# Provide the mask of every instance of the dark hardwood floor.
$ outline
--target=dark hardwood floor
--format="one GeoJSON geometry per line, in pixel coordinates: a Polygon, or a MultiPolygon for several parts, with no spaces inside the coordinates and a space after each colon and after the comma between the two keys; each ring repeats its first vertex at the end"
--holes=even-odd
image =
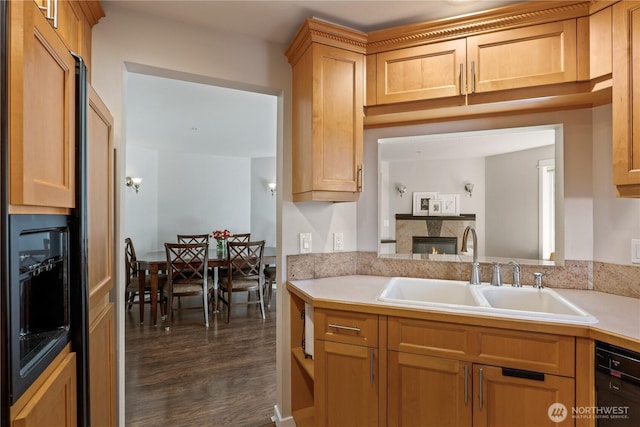
{"type": "MultiPolygon", "coordinates": [[[[232,308],[230,325],[225,323],[225,307],[221,313],[211,315],[209,328],[205,329],[202,309],[176,311],[171,329],[168,333],[160,322],[156,328],[149,323],[149,308],[146,304],[145,325],[139,325],[137,305],[125,313],[125,373],[126,426],[237,426],[255,427],[270,426],[276,400],[275,291],[270,309],[266,309],[266,320],[262,320],[258,306],[237,305],[232,308]]],[[[182,305],[186,306],[194,301],[183,296],[182,305]]]]}

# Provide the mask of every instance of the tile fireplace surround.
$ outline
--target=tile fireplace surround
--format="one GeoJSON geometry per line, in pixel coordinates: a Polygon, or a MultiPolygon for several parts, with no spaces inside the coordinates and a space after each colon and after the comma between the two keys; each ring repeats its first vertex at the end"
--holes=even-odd
{"type": "Polygon", "coordinates": [[[464,230],[467,226],[475,227],[475,215],[471,214],[454,217],[417,217],[409,215],[398,214],[396,217],[396,227],[395,236],[397,253],[412,253],[412,240],[413,236],[437,237],[456,237],[458,252],[462,246],[462,237],[464,230]]]}
{"type": "MultiPolygon", "coordinates": [[[[348,275],[371,275],[392,277],[397,276],[444,279],[449,280],[467,280],[470,273],[470,264],[466,262],[379,258],[376,252],[345,252],[341,253],[327,253],[292,255],[287,256],[287,280],[297,280],[348,275]]],[[[522,284],[533,285],[533,272],[543,272],[545,286],[556,288],[564,288],[592,290],[640,299],[640,267],[589,261],[578,261],[566,260],[564,266],[522,265],[522,284]]],[[[491,275],[491,263],[481,263],[481,279],[487,282],[491,275]]],[[[511,275],[506,270],[502,277],[505,283],[511,283],[511,275]]]]}

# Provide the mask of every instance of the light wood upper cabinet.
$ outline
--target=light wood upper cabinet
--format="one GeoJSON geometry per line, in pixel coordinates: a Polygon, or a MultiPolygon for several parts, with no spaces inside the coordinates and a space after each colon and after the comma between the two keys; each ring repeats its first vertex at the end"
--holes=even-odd
{"type": "Polygon", "coordinates": [[[92,27],[104,14],[100,1],[94,0],[34,0],[40,9],[43,15],[62,40],[69,50],[82,56],[90,73],[91,53],[91,35],[92,27]]]}
{"type": "Polygon", "coordinates": [[[364,34],[308,19],[302,27],[286,53],[292,66],[293,90],[293,110],[292,185],[293,201],[319,200],[326,201],[357,201],[362,185],[364,76],[364,34]],[[339,42],[321,43],[314,39],[326,34],[341,33],[339,42]]]}
{"type": "Polygon", "coordinates": [[[640,2],[634,1],[624,1],[613,5],[613,102],[612,106],[613,116],[613,180],[619,196],[626,197],[640,197],[640,42],[640,2]]]}
{"type": "Polygon", "coordinates": [[[456,96],[465,94],[466,40],[455,40],[380,53],[376,55],[376,104],[381,104],[456,96]]]}
{"type": "Polygon", "coordinates": [[[576,20],[572,19],[563,21],[467,37],[467,59],[468,89],[470,93],[477,93],[576,81],[577,76],[576,29],[576,20]]]}
{"type": "Polygon", "coordinates": [[[75,150],[75,60],[33,1],[9,3],[10,28],[9,95],[9,162],[10,189],[9,200],[11,205],[27,205],[33,207],[74,208],[75,186],[74,162],[75,150]]]}
{"type": "MultiPolygon", "coordinates": [[[[481,93],[577,81],[577,37],[576,18],[567,20],[501,31],[489,32],[475,36],[376,53],[368,56],[367,66],[376,70],[367,69],[367,106],[436,99],[481,93]]],[[[465,105],[468,101],[463,97],[446,105],[465,105]]]]}

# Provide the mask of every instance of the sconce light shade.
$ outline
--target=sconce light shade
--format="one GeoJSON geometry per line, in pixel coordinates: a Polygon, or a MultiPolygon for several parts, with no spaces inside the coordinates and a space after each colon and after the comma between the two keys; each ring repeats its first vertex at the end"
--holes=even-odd
{"type": "Polygon", "coordinates": [[[468,194],[471,198],[474,187],[474,184],[472,183],[466,183],[464,189],[465,187],[465,190],[468,194]]]}
{"type": "Polygon", "coordinates": [[[125,183],[127,187],[133,187],[135,190],[137,194],[138,192],[142,182],[142,178],[138,177],[133,177],[127,176],[126,179],[125,183]]]}
{"type": "Polygon", "coordinates": [[[276,192],[276,183],[271,182],[267,184],[268,188],[271,192],[272,196],[274,196],[276,192]]]}
{"type": "Polygon", "coordinates": [[[396,188],[401,198],[404,195],[407,189],[405,185],[401,183],[397,183],[399,184],[396,184],[396,188]]]}

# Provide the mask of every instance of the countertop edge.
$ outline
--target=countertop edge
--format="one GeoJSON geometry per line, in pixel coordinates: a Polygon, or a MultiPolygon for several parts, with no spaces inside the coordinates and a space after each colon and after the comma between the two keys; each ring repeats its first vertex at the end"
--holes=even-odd
{"type": "Polygon", "coordinates": [[[634,351],[640,351],[640,299],[626,297],[589,290],[582,290],[553,288],[559,293],[597,318],[599,322],[595,324],[572,324],[568,323],[518,319],[467,312],[454,312],[396,305],[376,300],[377,296],[390,277],[353,275],[324,278],[287,281],[286,286],[288,290],[316,308],[353,311],[371,314],[412,318],[451,323],[501,328],[506,329],[557,334],[594,339],[627,348],[634,351]],[[614,304],[612,309],[608,304],[614,304]]]}

